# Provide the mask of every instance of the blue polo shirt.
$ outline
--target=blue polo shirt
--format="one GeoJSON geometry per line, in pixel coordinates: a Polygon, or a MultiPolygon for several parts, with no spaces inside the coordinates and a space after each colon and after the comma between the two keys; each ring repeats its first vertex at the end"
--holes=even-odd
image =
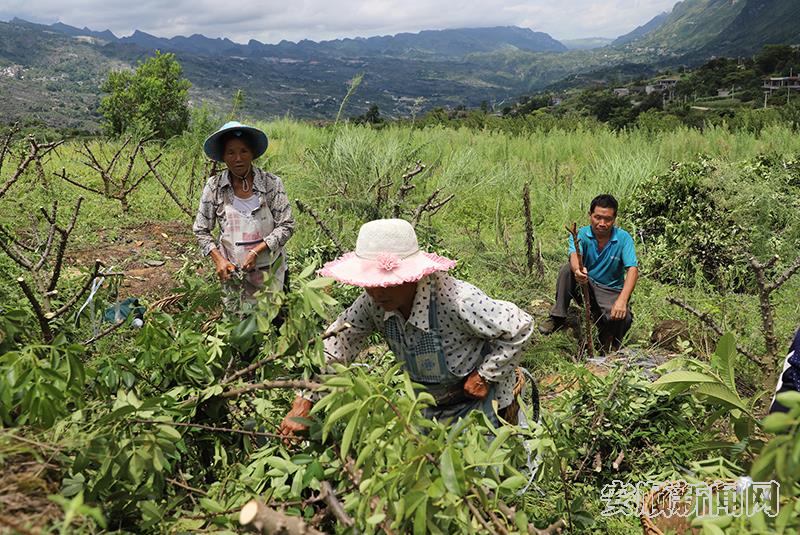
{"type": "MultiPolygon", "coordinates": [[[[620,290],[623,289],[625,270],[630,267],[637,267],[638,263],[633,239],[629,233],[618,227],[613,227],[610,239],[602,250],[598,252],[598,243],[592,232],[591,226],[583,226],[578,232],[578,237],[582,252],[584,265],[587,269],[589,277],[595,282],[608,287],[620,290]]],[[[569,237],[569,254],[576,253],[572,237],[569,237]]]]}

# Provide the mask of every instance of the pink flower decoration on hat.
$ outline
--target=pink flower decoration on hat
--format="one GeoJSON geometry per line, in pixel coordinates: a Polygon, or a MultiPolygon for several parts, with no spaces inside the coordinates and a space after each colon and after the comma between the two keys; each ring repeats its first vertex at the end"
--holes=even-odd
{"type": "Polygon", "coordinates": [[[400,266],[401,260],[396,255],[389,253],[379,255],[376,259],[380,268],[386,271],[392,271],[400,266]]]}

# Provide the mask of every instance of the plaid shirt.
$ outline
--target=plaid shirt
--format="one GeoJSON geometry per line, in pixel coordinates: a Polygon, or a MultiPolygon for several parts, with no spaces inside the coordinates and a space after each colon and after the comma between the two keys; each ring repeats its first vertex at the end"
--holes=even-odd
{"type": "MultiPolygon", "coordinates": [[[[218,221],[221,229],[226,227],[225,205],[233,203],[234,193],[227,170],[209,178],[203,190],[199,207],[193,226],[193,231],[198,240],[203,256],[207,255],[217,247],[212,236],[212,231],[218,221]]],[[[291,206],[280,178],[253,166],[254,175],[253,186],[254,193],[259,195],[262,206],[268,206],[274,219],[275,229],[263,239],[270,251],[280,251],[294,232],[294,223],[291,206]]]]}
{"type": "Polygon", "coordinates": [[[437,318],[447,366],[454,375],[464,377],[476,369],[483,378],[496,384],[498,404],[502,409],[513,401],[513,389],[516,379],[514,371],[520,360],[521,351],[533,332],[534,325],[532,317],[512,303],[493,299],[475,286],[439,271],[419,281],[410,316],[406,321],[397,311],[385,312],[375,304],[366,292],[362,293],[351,306],[340,315],[328,331],[334,330],[345,322],[350,323],[352,327],[324,341],[327,362],[349,362],[365,347],[368,337],[374,332],[380,332],[387,336],[401,336],[386,327],[386,319],[397,314],[405,331],[402,336],[411,340],[417,332],[430,330],[428,311],[430,304],[433,278],[436,282],[437,318]],[[488,342],[488,355],[483,351],[488,342]]]}

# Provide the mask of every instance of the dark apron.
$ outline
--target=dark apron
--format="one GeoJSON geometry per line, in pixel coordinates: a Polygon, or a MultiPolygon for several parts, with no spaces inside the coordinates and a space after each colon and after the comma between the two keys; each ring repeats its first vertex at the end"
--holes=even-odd
{"type": "Polygon", "coordinates": [[[446,363],[442,340],[439,330],[437,310],[436,287],[435,282],[431,287],[431,294],[429,308],[429,328],[427,332],[415,330],[407,337],[399,315],[391,315],[384,324],[384,334],[388,345],[408,373],[412,381],[423,385],[423,390],[431,394],[436,401],[436,405],[425,409],[423,413],[427,418],[454,422],[460,418],[464,418],[473,410],[482,411],[496,427],[500,425],[491,403],[495,398],[495,386],[490,384],[488,396],[482,400],[468,397],[462,388],[467,378],[455,375],[449,369],[446,363]]]}

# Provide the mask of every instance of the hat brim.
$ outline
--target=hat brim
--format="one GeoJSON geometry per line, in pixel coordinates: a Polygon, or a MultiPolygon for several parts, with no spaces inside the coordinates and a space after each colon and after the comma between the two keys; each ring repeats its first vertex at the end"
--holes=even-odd
{"type": "Polygon", "coordinates": [[[354,252],[348,253],[337,259],[327,263],[317,273],[322,276],[332,278],[342,283],[359,287],[384,287],[395,286],[410,282],[415,282],[426,276],[438,271],[448,271],[457,265],[455,261],[435,254],[421,251],[409,257],[401,260],[398,266],[390,270],[381,267],[379,262],[358,257],[354,252]]]}
{"type": "Polygon", "coordinates": [[[254,160],[264,154],[268,146],[268,139],[266,134],[258,128],[242,125],[238,125],[226,128],[224,127],[220,129],[206,139],[203,146],[205,154],[211,159],[219,162],[223,162],[224,148],[222,141],[225,135],[234,131],[240,131],[249,138],[254,160]]]}

